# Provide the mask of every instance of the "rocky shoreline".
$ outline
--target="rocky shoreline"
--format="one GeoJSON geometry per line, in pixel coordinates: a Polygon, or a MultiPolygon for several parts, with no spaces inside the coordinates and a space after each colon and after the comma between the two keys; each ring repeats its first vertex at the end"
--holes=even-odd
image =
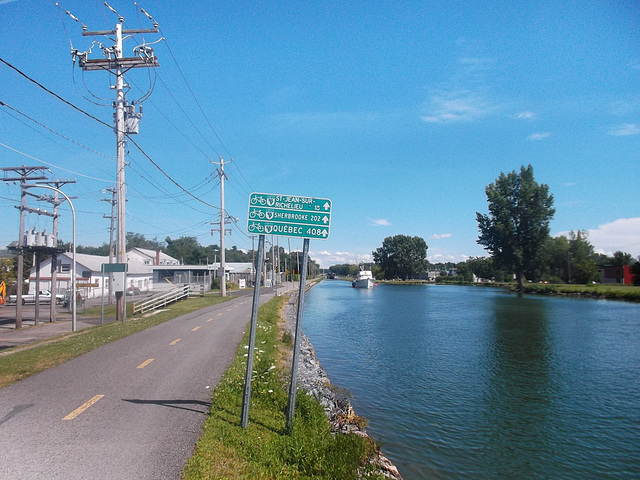
{"type": "MultiPolygon", "coordinates": [[[[366,423],[365,419],[356,415],[351,407],[347,393],[331,385],[329,378],[317,359],[312,345],[306,336],[302,333],[301,344],[301,355],[298,363],[297,386],[318,400],[323,407],[328,418],[333,432],[343,434],[352,433],[362,436],[368,436],[365,429],[366,423]]],[[[380,452],[372,462],[376,469],[376,473],[391,479],[402,480],[400,473],[395,465],[380,452]]],[[[292,295],[285,307],[284,316],[284,326],[294,339],[295,333],[295,328],[297,301],[297,295],[292,295]]]]}

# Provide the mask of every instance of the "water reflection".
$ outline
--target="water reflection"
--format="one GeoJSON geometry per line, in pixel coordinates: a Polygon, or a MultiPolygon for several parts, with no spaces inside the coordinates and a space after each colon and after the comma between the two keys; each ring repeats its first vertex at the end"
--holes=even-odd
{"type": "Polygon", "coordinates": [[[490,331],[492,337],[487,344],[487,368],[488,382],[484,398],[488,448],[485,468],[491,469],[493,478],[512,478],[515,473],[530,478],[540,475],[540,456],[553,456],[553,418],[550,414],[549,406],[553,401],[555,391],[553,373],[553,348],[546,304],[538,298],[505,295],[494,297],[492,304],[494,317],[490,331]]]}

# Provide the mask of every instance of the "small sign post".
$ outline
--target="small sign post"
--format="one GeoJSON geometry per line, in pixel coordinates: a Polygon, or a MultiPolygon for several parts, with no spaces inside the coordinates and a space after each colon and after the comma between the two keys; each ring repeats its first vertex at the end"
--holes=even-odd
{"type": "Polygon", "coordinates": [[[260,278],[264,253],[264,239],[267,234],[271,235],[303,238],[303,260],[300,272],[300,282],[297,306],[296,324],[292,368],[292,373],[287,410],[287,430],[291,430],[295,411],[297,374],[301,336],[302,311],[304,302],[310,238],[325,239],[329,238],[332,201],[328,199],[278,194],[251,193],[247,221],[248,234],[259,234],[258,259],[254,289],[253,304],[248,351],[248,356],[243,399],[241,426],[247,428],[251,398],[251,383],[255,335],[257,327],[257,312],[259,301],[260,278]]]}
{"type": "Polygon", "coordinates": [[[124,291],[126,288],[126,273],[128,270],[128,263],[109,263],[111,264],[102,263],[102,287],[101,310],[101,324],[104,324],[104,295],[105,273],[112,273],[118,275],[109,276],[114,285],[114,291],[123,292],[124,301],[125,302],[124,313],[122,320],[123,325],[125,323],[126,311],[126,296],[124,295],[124,291]]]}

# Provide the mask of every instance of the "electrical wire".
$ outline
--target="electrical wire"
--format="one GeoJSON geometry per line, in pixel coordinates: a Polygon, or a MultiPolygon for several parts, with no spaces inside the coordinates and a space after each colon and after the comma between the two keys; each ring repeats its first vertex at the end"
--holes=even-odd
{"type": "Polygon", "coordinates": [[[72,103],[66,100],[29,76],[13,65],[0,57],[0,61],[7,66],[29,81],[33,83],[43,90],[57,98],[59,100],[86,116],[107,127],[112,130],[112,126],[104,122],[98,118],[83,110],[72,103]]]}
{"type": "Polygon", "coordinates": [[[220,207],[215,206],[204,201],[194,195],[183,187],[162,169],[127,133],[127,137],[133,144],[161,173],[179,188],[193,198],[199,202],[207,206],[215,209],[220,210],[220,207]]]}
{"type": "Polygon", "coordinates": [[[95,154],[106,158],[110,160],[115,161],[115,159],[82,144],[60,133],[17,109],[9,105],[5,101],[0,100],[0,106],[6,107],[18,114],[24,117],[54,134],[74,144],[95,154]]]}
{"type": "Polygon", "coordinates": [[[112,180],[110,180],[94,177],[76,172],[45,161],[13,148],[1,142],[0,141],[0,145],[14,152],[36,161],[45,165],[83,177],[90,179],[95,180],[106,182],[111,184],[116,183],[112,180]]]}

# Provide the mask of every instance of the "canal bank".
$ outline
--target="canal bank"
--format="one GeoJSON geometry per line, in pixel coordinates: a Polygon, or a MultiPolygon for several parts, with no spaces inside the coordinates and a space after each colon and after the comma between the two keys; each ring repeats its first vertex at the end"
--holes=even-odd
{"type": "MultiPolygon", "coordinates": [[[[357,415],[352,408],[347,391],[331,384],[330,379],[316,357],[314,349],[307,336],[303,332],[300,345],[301,358],[298,364],[297,385],[318,401],[323,407],[331,425],[332,432],[339,434],[347,434],[352,433],[360,436],[367,437],[366,427],[367,423],[366,419],[357,415]]],[[[380,451],[371,463],[376,467],[375,473],[391,479],[402,480],[402,476],[395,465],[380,451]]],[[[292,295],[285,306],[283,314],[283,329],[294,338],[295,332],[297,301],[297,295],[292,295]]]]}

